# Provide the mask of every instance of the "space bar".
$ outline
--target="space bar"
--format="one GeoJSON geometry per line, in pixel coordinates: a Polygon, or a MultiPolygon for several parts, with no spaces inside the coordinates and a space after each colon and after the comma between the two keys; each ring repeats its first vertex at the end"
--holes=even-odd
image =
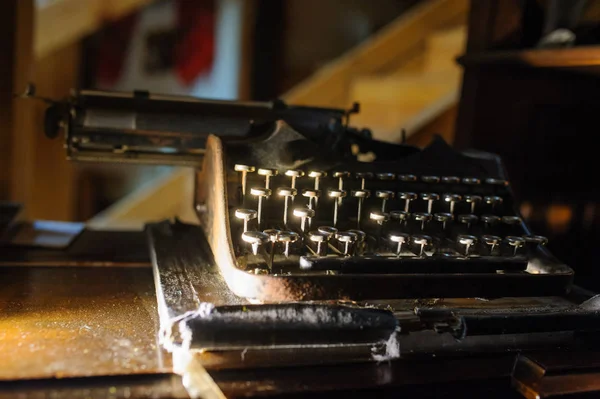
{"type": "Polygon", "coordinates": [[[437,273],[494,273],[498,270],[509,271],[524,271],[527,266],[527,259],[519,256],[513,257],[488,256],[464,258],[412,257],[357,256],[350,256],[346,257],[340,256],[333,257],[301,256],[300,261],[301,270],[321,271],[330,270],[337,271],[341,273],[392,274],[437,273]]]}

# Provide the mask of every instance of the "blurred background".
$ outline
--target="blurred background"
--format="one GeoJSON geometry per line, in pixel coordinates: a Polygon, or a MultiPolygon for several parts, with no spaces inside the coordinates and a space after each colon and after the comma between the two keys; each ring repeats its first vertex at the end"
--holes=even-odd
{"type": "Polygon", "coordinates": [[[567,53],[560,47],[598,46],[599,40],[600,1],[563,1],[578,17],[564,22],[577,35],[575,39],[548,41],[557,2],[538,0],[324,0],[18,0],[0,4],[0,94],[0,200],[13,200],[25,204],[25,218],[89,222],[89,227],[141,227],[144,222],[176,215],[185,220],[192,217],[191,197],[193,171],[153,166],[131,166],[68,163],[61,140],[48,140],[43,134],[45,104],[37,101],[13,100],[10,94],[24,89],[29,81],[35,83],[38,95],[58,99],[68,96],[71,89],[136,90],[230,100],[269,100],[280,98],[289,103],[346,108],[358,100],[362,111],[351,119],[354,126],[371,128],[375,138],[398,143],[405,127],[408,144],[426,146],[435,132],[460,148],[473,147],[498,153],[506,160],[509,174],[522,205],[521,211],[537,233],[549,236],[553,252],[587,276],[599,277],[595,267],[598,232],[598,193],[594,159],[595,146],[580,145],[586,142],[598,111],[592,90],[599,74],[578,68],[600,65],[598,51],[582,55],[567,53]],[[558,53],[527,53],[527,49],[554,48],[558,53]],[[516,69],[513,64],[528,65],[528,69],[516,69]]]}

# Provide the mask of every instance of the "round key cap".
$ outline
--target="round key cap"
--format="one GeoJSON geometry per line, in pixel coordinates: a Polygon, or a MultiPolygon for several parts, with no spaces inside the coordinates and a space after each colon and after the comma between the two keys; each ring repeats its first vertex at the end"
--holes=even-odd
{"type": "Polygon", "coordinates": [[[308,208],[297,208],[293,210],[293,215],[297,217],[301,218],[301,231],[304,232],[305,230],[306,224],[306,220],[311,218],[314,217],[315,213],[316,212],[312,209],[308,208]]]}
{"type": "Polygon", "coordinates": [[[485,183],[490,185],[502,187],[508,186],[508,181],[502,179],[490,178],[486,178],[485,181],[485,183]]]}
{"type": "Polygon", "coordinates": [[[446,227],[446,223],[453,220],[454,218],[453,214],[447,213],[435,213],[433,217],[435,221],[442,222],[442,228],[445,229],[446,227]]]}
{"type": "Polygon", "coordinates": [[[522,237],[516,236],[507,236],[505,239],[506,243],[514,248],[514,252],[513,255],[516,255],[519,248],[520,248],[524,245],[525,241],[522,237]]]}
{"type": "Polygon", "coordinates": [[[296,196],[297,194],[297,190],[296,188],[288,187],[279,187],[277,190],[277,194],[280,196],[285,197],[296,196]]]}
{"type": "Polygon", "coordinates": [[[347,171],[336,171],[331,175],[335,178],[346,178],[350,177],[351,173],[347,171]]]}
{"type": "Polygon", "coordinates": [[[417,177],[415,175],[411,174],[401,174],[397,176],[398,180],[399,180],[403,182],[415,182],[417,181],[417,177]]]}
{"type": "Polygon", "coordinates": [[[239,164],[235,164],[234,166],[234,170],[238,172],[244,172],[251,173],[255,171],[255,167],[254,166],[239,164]]]}
{"type": "Polygon", "coordinates": [[[386,172],[382,173],[376,173],[376,176],[378,180],[385,181],[390,181],[395,179],[396,177],[397,176],[393,173],[386,172]]]}
{"type": "Polygon", "coordinates": [[[416,212],[411,215],[413,219],[413,220],[421,222],[421,230],[424,230],[425,224],[425,223],[429,222],[432,218],[432,216],[430,213],[420,212],[416,212]]]}
{"type": "Polygon", "coordinates": [[[521,223],[521,218],[520,218],[516,216],[503,216],[501,219],[502,223],[513,226],[521,223]]]}
{"type": "Polygon", "coordinates": [[[303,177],[304,175],[304,171],[296,169],[289,169],[291,170],[286,170],[285,175],[289,177],[295,177],[293,178],[303,177]]]}
{"type": "Polygon", "coordinates": [[[405,200],[405,207],[404,211],[409,212],[410,210],[410,202],[416,199],[417,198],[417,194],[413,192],[399,192],[398,194],[398,198],[405,200]]]}
{"type": "Polygon", "coordinates": [[[370,196],[370,190],[353,190],[351,193],[352,196],[356,198],[363,198],[363,199],[371,197],[370,196]]]}
{"type": "Polygon", "coordinates": [[[437,201],[441,198],[440,197],[437,193],[421,193],[421,199],[422,199],[428,202],[428,207],[427,212],[431,214],[433,203],[433,201],[437,201]]]}
{"type": "Polygon", "coordinates": [[[420,251],[419,256],[422,257],[424,252],[425,247],[429,246],[432,242],[432,238],[430,237],[431,236],[418,234],[419,235],[414,235],[413,234],[412,239],[414,243],[420,246],[420,251]]]}
{"type": "Polygon", "coordinates": [[[334,236],[338,231],[339,230],[335,228],[330,226],[319,226],[317,230],[322,233],[327,234],[329,237],[330,238],[334,236]]]}
{"type": "Polygon", "coordinates": [[[407,221],[409,217],[409,213],[405,211],[398,210],[394,210],[389,212],[390,217],[392,220],[396,220],[400,222],[400,223],[405,222],[407,221]]]}
{"type": "Polygon", "coordinates": [[[490,247],[490,254],[493,252],[495,247],[501,243],[501,238],[497,236],[493,235],[482,235],[481,238],[484,244],[485,244],[490,247]]]}
{"type": "Polygon", "coordinates": [[[457,219],[459,223],[466,224],[468,229],[475,223],[477,222],[479,218],[476,215],[472,214],[465,214],[457,216],[457,219]]]}
{"type": "Polygon", "coordinates": [[[348,230],[348,232],[355,234],[357,238],[356,239],[356,243],[354,251],[354,255],[361,255],[363,254],[365,245],[364,245],[367,235],[364,231],[356,229],[350,229],[352,230],[348,230]]]}
{"type": "Polygon", "coordinates": [[[441,177],[441,183],[452,184],[456,184],[460,183],[460,178],[456,176],[445,176],[441,177]]]}
{"type": "Polygon", "coordinates": [[[327,253],[327,240],[328,242],[330,236],[328,234],[317,231],[311,231],[309,234],[309,239],[317,245],[317,249],[316,251],[318,256],[325,256],[327,253]]]}
{"type": "Polygon", "coordinates": [[[250,191],[251,195],[259,197],[263,197],[270,196],[271,194],[271,190],[266,188],[260,187],[253,187],[255,188],[251,188],[250,191]]]}
{"type": "Polygon", "coordinates": [[[328,191],[328,193],[329,197],[334,199],[334,206],[333,221],[334,227],[337,226],[338,214],[338,209],[340,205],[340,202],[342,198],[346,197],[347,193],[345,190],[339,189],[333,189],[328,191]]]}
{"type": "Polygon", "coordinates": [[[368,180],[373,179],[374,175],[372,172],[356,172],[355,174],[355,178],[363,180],[362,179],[368,180]]]}
{"type": "Polygon", "coordinates": [[[439,176],[425,175],[427,176],[422,176],[421,179],[424,182],[430,184],[434,184],[439,183],[440,179],[440,177],[439,176]]]}
{"type": "Polygon", "coordinates": [[[490,227],[495,225],[501,221],[501,219],[499,216],[486,214],[480,217],[481,221],[485,224],[486,227],[490,227]]]}
{"type": "Polygon", "coordinates": [[[481,184],[481,180],[475,177],[464,177],[462,180],[463,185],[464,184],[471,185],[477,185],[481,184]]]}
{"type": "Polygon", "coordinates": [[[278,170],[270,168],[259,168],[257,172],[259,175],[263,176],[267,176],[272,177],[270,176],[275,176],[278,174],[278,170]]]}
{"type": "Polygon", "coordinates": [[[308,172],[308,177],[313,178],[322,178],[327,176],[327,173],[324,171],[313,170],[308,172]]]}
{"type": "Polygon", "coordinates": [[[370,219],[379,224],[383,224],[385,222],[389,220],[389,214],[384,212],[378,211],[374,211],[370,213],[370,219]]]}
{"type": "Polygon", "coordinates": [[[299,240],[300,236],[296,233],[291,231],[281,231],[279,235],[278,236],[278,241],[285,244],[284,253],[284,254],[287,258],[289,255],[289,248],[290,244],[295,242],[299,240]]]}
{"type": "Polygon", "coordinates": [[[270,237],[266,234],[262,232],[254,231],[245,231],[242,235],[242,239],[247,243],[251,244],[252,250],[254,255],[257,255],[259,246],[266,243],[270,240],[270,237]]]}
{"type": "Polygon", "coordinates": [[[408,234],[400,232],[392,232],[394,233],[390,233],[388,237],[391,242],[397,244],[396,249],[396,255],[399,257],[401,253],[402,247],[402,245],[409,242],[410,238],[408,234]]]}
{"type": "Polygon", "coordinates": [[[487,204],[492,206],[493,207],[498,206],[496,205],[501,205],[503,201],[502,197],[496,196],[485,196],[483,199],[483,201],[487,204]]]}
{"type": "Polygon", "coordinates": [[[475,211],[477,203],[478,204],[482,201],[482,197],[477,195],[465,195],[463,198],[465,202],[469,203],[471,206],[471,213],[474,213],[475,211]]]}
{"type": "Polygon", "coordinates": [[[478,242],[477,237],[470,235],[458,235],[457,238],[457,242],[461,245],[465,246],[465,256],[469,256],[469,249],[478,242]]]}
{"type": "Polygon", "coordinates": [[[394,193],[393,191],[383,190],[379,190],[375,192],[376,196],[376,197],[382,199],[382,209],[381,207],[382,212],[385,212],[386,202],[394,198],[394,193]]]}
{"type": "Polygon", "coordinates": [[[321,193],[321,191],[320,190],[308,189],[303,189],[302,194],[304,197],[308,198],[308,207],[312,209],[314,209],[315,200],[320,197],[321,193]]]}
{"type": "Polygon", "coordinates": [[[255,210],[241,208],[235,210],[235,214],[236,218],[242,219],[244,223],[244,232],[248,230],[247,227],[248,221],[257,218],[257,211],[255,210]]]}
{"type": "Polygon", "coordinates": [[[527,244],[540,245],[545,246],[548,242],[548,238],[544,236],[536,235],[525,235],[527,236],[523,236],[523,238],[527,244]]]}
{"type": "Polygon", "coordinates": [[[345,246],[343,254],[347,256],[350,255],[350,245],[355,242],[356,242],[357,238],[356,234],[351,232],[345,231],[339,231],[335,236],[338,241],[344,243],[345,246]]]}
{"type": "Polygon", "coordinates": [[[276,229],[267,229],[262,232],[268,235],[271,242],[274,243],[278,241],[278,236],[281,232],[280,230],[276,229]]]}
{"type": "Polygon", "coordinates": [[[453,214],[454,212],[454,208],[456,203],[462,200],[462,196],[458,194],[448,193],[443,195],[443,200],[448,203],[450,204],[449,211],[449,213],[453,214]]]}
{"type": "Polygon", "coordinates": [[[328,191],[328,193],[329,197],[334,198],[342,198],[346,197],[347,193],[345,190],[332,189],[328,191]]]}

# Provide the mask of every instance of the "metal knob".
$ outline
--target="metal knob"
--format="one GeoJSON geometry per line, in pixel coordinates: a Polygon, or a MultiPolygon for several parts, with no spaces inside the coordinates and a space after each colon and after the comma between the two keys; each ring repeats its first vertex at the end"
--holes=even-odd
{"type": "Polygon", "coordinates": [[[480,217],[481,220],[484,224],[485,228],[488,228],[495,225],[500,222],[501,218],[499,216],[486,214],[480,217]]]}
{"type": "Polygon", "coordinates": [[[417,177],[415,175],[411,174],[401,174],[397,176],[398,180],[399,180],[403,182],[415,182],[417,181],[417,177]]]}
{"type": "Polygon", "coordinates": [[[265,177],[265,188],[268,189],[270,188],[270,181],[271,177],[275,176],[279,173],[276,169],[268,168],[259,168],[257,171],[258,174],[265,177]]]}
{"type": "Polygon", "coordinates": [[[471,204],[471,213],[474,214],[476,209],[476,205],[478,204],[482,201],[482,197],[477,195],[465,195],[464,197],[464,201],[471,204]]]}
{"type": "Polygon", "coordinates": [[[481,238],[484,244],[490,247],[490,254],[492,254],[494,250],[495,247],[500,244],[501,240],[501,238],[497,236],[493,235],[483,235],[481,238]]]}
{"type": "Polygon", "coordinates": [[[468,185],[477,185],[481,184],[481,180],[475,177],[465,177],[462,179],[462,183],[468,185]]]}
{"type": "Polygon", "coordinates": [[[266,243],[270,240],[270,236],[262,232],[256,231],[245,231],[242,235],[242,240],[250,244],[251,244],[253,255],[257,255],[259,246],[266,243]]]}
{"type": "Polygon", "coordinates": [[[287,258],[289,255],[289,248],[290,244],[295,242],[299,240],[300,236],[296,233],[291,231],[281,231],[277,237],[278,242],[280,242],[284,244],[284,254],[287,258]]]}
{"type": "Polygon", "coordinates": [[[460,183],[460,178],[456,176],[445,176],[441,177],[441,182],[447,184],[456,184],[460,183]]]}
{"type": "Polygon", "coordinates": [[[360,228],[362,216],[362,210],[363,204],[365,199],[370,197],[370,192],[371,191],[362,189],[360,190],[355,190],[351,192],[352,196],[358,199],[357,216],[357,227],[360,228]]]}
{"type": "Polygon", "coordinates": [[[396,176],[394,173],[384,172],[382,173],[376,173],[376,176],[378,180],[384,181],[388,181],[395,180],[396,176]]]}
{"type": "Polygon", "coordinates": [[[344,249],[343,254],[347,256],[351,255],[350,254],[350,248],[352,243],[356,242],[357,238],[356,234],[351,232],[345,231],[340,231],[342,232],[338,232],[335,236],[338,241],[342,243],[344,243],[344,249]]]}
{"type": "Polygon", "coordinates": [[[469,250],[472,246],[476,244],[478,240],[475,236],[469,235],[459,235],[457,238],[457,242],[461,245],[465,246],[465,256],[469,256],[469,250]]]}
{"type": "Polygon", "coordinates": [[[356,174],[355,172],[355,177],[360,180],[361,180],[361,190],[365,190],[365,186],[366,180],[370,180],[374,177],[373,173],[369,172],[357,172],[356,174]]]}
{"type": "Polygon", "coordinates": [[[334,227],[328,226],[319,226],[317,230],[322,233],[327,234],[329,239],[330,239],[335,236],[335,235],[338,231],[338,229],[334,227]]]}
{"type": "Polygon", "coordinates": [[[461,223],[467,225],[467,229],[470,229],[471,225],[477,222],[479,218],[476,215],[472,214],[465,214],[457,216],[457,220],[461,223]]]}
{"type": "Polygon", "coordinates": [[[332,176],[338,179],[338,189],[341,190],[343,189],[343,179],[346,178],[350,177],[351,173],[347,171],[335,171],[337,172],[333,172],[332,176]]]}
{"type": "Polygon", "coordinates": [[[293,212],[294,216],[299,217],[301,220],[301,231],[304,233],[306,229],[306,220],[311,218],[314,217],[315,213],[316,212],[312,209],[308,208],[297,208],[293,210],[293,212]]]}
{"type": "Polygon", "coordinates": [[[421,230],[424,230],[425,224],[425,223],[429,222],[432,218],[432,215],[429,213],[422,212],[412,213],[412,218],[416,221],[417,221],[421,222],[421,230]]]}
{"type": "Polygon", "coordinates": [[[521,218],[517,216],[503,216],[501,219],[502,223],[511,226],[519,225],[521,222],[521,218]]]}
{"type": "Polygon", "coordinates": [[[505,187],[509,185],[508,181],[501,179],[491,178],[487,178],[486,180],[485,178],[485,183],[491,185],[499,187],[505,187]]]}
{"type": "Polygon", "coordinates": [[[399,198],[405,200],[405,206],[404,211],[409,213],[410,209],[410,202],[416,199],[417,198],[417,194],[413,192],[399,192],[398,195],[399,198]]]}
{"type": "Polygon", "coordinates": [[[255,171],[255,167],[253,166],[241,164],[236,164],[235,163],[234,168],[235,171],[240,173],[241,176],[242,194],[244,197],[246,193],[247,179],[247,174],[255,171]]]}
{"type": "Polygon", "coordinates": [[[525,241],[522,237],[516,236],[507,236],[505,239],[506,243],[514,248],[513,256],[516,256],[517,254],[518,249],[522,247],[524,245],[525,241]]]}
{"type": "Polygon", "coordinates": [[[308,198],[308,206],[311,210],[316,208],[317,200],[320,196],[321,195],[321,191],[320,190],[308,189],[303,189],[302,194],[304,197],[308,198]]]}
{"type": "MultiPolygon", "coordinates": [[[[314,189],[316,190],[320,190],[320,179],[326,177],[327,173],[325,171],[313,170],[308,173],[308,177],[313,178],[314,180],[314,189]]],[[[318,198],[316,198],[315,201],[315,205],[319,204],[318,203],[318,198]]]]}
{"type": "Polygon", "coordinates": [[[426,201],[427,201],[428,205],[427,212],[430,213],[432,212],[433,201],[435,201],[439,200],[440,196],[436,193],[422,193],[420,198],[426,201]]]}
{"type": "Polygon", "coordinates": [[[334,206],[333,223],[334,227],[337,226],[338,214],[339,202],[342,198],[346,197],[347,193],[345,190],[340,190],[342,189],[334,190],[329,190],[328,193],[329,197],[334,199],[334,206]]]}
{"type": "Polygon", "coordinates": [[[309,239],[317,245],[316,253],[320,256],[325,256],[327,253],[327,242],[329,239],[330,235],[319,231],[311,231],[309,234],[309,239]]]}
{"type": "Polygon", "coordinates": [[[421,179],[424,182],[430,184],[436,184],[440,182],[440,177],[438,176],[434,176],[429,175],[425,176],[422,176],[421,179]]]}
{"type": "Polygon", "coordinates": [[[392,220],[396,220],[400,223],[406,222],[408,219],[410,214],[408,212],[399,210],[392,210],[394,211],[390,211],[389,215],[392,220]]]}
{"type": "Polygon", "coordinates": [[[450,205],[449,209],[449,213],[454,214],[454,210],[455,206],[456,203],[462,200],[462,196],[458,194],[448,193],[449,194],[444,194],[443,198],[446,203],[447,201],[450,205]]]}
{"type": "Polygon", "coordinates": [[[496,207],[502,204],[503,200],[502,197],[496,196],[485,196],[483,199],[484,203],[485,203],[491,206],[492,210],[495,210],[496,207]]]}
{"type": "Polygon", "coordinates": [[[435,214],[434,215],[434,220],[440,222],[442,222],[442,229],[446,230],[446,226],[447,222],[451,221],[455,218],[452,214],[448,213],[437,213],[435,214]]]}
{"type": "Polygon", "coordinates": [[[389,240],[394,243],[397,244],[396,251],[396,256],[400,256],[402,248],[402,245],[409,242],[410,238],[409,234],[398,232],[394,232],[389,234],[389,240]]]}
{"type": "Polygon", "coordinates": [[[304,171],[295,169],[290,169],[285,172],[285,175],[291,178],[291,182],[290,187],[295,188],[296,186],[296,179],[300,178],[300,177],[304,176],[304,171]]]}
{"type": "Polygon", "coordinates": [[[262,223],[262,206],[263,198],[268,198],[271,194],[271,190],[267,188],[261,188],[263,187],[259,188],[251,188],[250,191],[251,195],[256,196],[258,201],[258,225],[260,229],[260,227],[262,223]]]}
{"type": "Polygon", "coordinates": [[[257,211],[255,210],[254,210],[242,208],[235,210],[235,217],[243,220],[244,224],[243,230],[244,232],[248,231],[248,222],[253,219],[257,218],[257,211]]]}
{"type": "Polygon", "coordinates": [[[284,197],[284,202],[283,223],[284,227],[288,228],[287,227],[289,208],[289,200],[290,198],[294,198],[297,194],[297,189],[290,187],[279,187],[277,190],[277,194],[280,196],[284,197]]]}
{"type": "Polygon", "coordinates": [[[414,243],[420,246],[420,248],[419,257],[423,257],[424,249],[428,246],[430,246],[432,242],[432,238],[431,237],[427,235],[423,235],[419,234],[420,235],[414,235],[413,234],[412,239],[414,243]]]}
{"type": "Polygon", "coordinates": [[[383,190],[379,190],[377,191],[376,192],[376,197],[382,199],[382,206],[381,211],[384,212],[386,211],[386,202],[394,198],[394,193],[393,191],[383,190]]]}

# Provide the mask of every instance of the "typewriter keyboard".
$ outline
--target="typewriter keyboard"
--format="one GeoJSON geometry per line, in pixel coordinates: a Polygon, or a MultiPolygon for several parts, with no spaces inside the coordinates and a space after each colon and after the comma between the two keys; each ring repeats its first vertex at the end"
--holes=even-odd
{"type": "Polygon", "coordinates": [[[416,175],[388,171],[288,169],[284,170],[255,165],[235,164],[229,174],[230,206],[230,221],[234,250],[241,268],[256,274],[285,275],[319,273],[323,274],[368,273],[393,274],[416,273],[517,273],[526,271],[529,255],[537,246],[546,244],[547,238],[530,234],[516,212],[508,182],[500,179],[471,176],[416,175]]]}

